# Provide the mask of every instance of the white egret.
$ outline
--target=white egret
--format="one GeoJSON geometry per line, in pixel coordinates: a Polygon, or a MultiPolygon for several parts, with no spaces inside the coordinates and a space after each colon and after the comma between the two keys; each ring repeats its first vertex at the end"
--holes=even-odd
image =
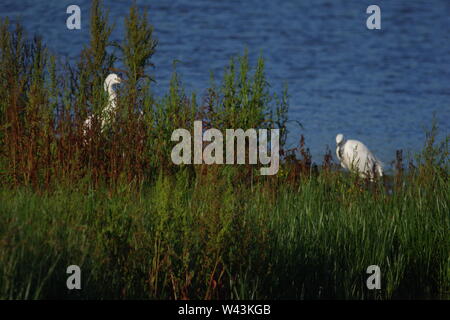
{"type": "Polygon", "coordinates": [[[382,178],[383,174],[383,167],[381,161],[377,159],[363,143],[357,140],[350,140],[344,141],[343,133],[336,136],[336,146],[337,144],[336,153],[337,157],[340,161],[342,167],[351,171],[356,172],[362,177],[369,177],[372,181],[376,175],[382,178]]]}
{"type": "MultiPolygon", "coordinates": [[[[101,119],[102,121],[101,130],[103,131],[106,126],[114,117],[117,110],[116,101],[117,95],[113,86],[122,82],[122,80],[116,73],[110,73],[106,78],[104,82],[104,89],[108,94],[108,102],[102,113],[101,119]]],[[[87,131],[91,128],[92,124],[93,116],[91,115],[84,121],[84,133],[86,137],[87,131]]]]}

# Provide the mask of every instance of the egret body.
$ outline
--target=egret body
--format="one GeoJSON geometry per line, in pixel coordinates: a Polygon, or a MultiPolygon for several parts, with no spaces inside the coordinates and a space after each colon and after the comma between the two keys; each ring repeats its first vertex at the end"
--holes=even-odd
{"type": "Polygon", "coordinates": [[[343,134],[338,134],[336,137],[336,155],[340,162],[342,167],[351,171],[356,172],[362,177],[369,177],[372,181],[376,176],[383,177],[383,167],[381,161],[377,159],[363,143],[357,140],[349,140],[345,141],[343,134]]]}
{"type": "MultiPolygon", "coordinates": [[[[108,94],[108,102],[101,115],[102,125],[101,130],[103,131],[106,126],[113,118],[117,110],[116,101],[117,95],[113,86],[122,82],[122,80],[116,73],[110,73],[106,78],[104,82],[104,89],[108,94]]],[[[84,133],[86,136],[87,130],[91,129],[93,116],[91,115],[84,121],[84,133]]]]}

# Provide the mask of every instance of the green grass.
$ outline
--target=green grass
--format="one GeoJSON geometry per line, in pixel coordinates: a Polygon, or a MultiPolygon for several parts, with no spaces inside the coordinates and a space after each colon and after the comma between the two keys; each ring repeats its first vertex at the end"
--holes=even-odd
{"type": "Polygon", "coordinates": [[[71,298],[218,299],[307,299],[330,298],[354,299],[427,298],[448,297],[449,281],[449,193],[447,181],[437,179],[433,184],[421,185],[419,177],[409,182],[402,189],[388,195],[382,185],[367,185],[344,174],[311,176],[296,187],[270,179],[252,186],[235,184],[232,169],[204,174],[194,182],[184,170],[174,176],[160,176],[138,193],[123,189],[113,194],[103,190],[57,190],[48,195],[26,190],[1,190],[0,198],[0,298],[71,298]],[[80,265],[82,272],[82,291],[66,290],[66,267],[73,264],[80,265]],[[374,264],[381,267],[382,290],[366,289],[367,267],[374,264]]]}

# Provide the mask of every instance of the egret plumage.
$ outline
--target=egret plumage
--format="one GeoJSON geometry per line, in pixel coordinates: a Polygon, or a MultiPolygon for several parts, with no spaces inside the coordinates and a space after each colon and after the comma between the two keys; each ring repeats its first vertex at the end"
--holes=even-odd
{"type": "Polygon", "coordinates": [[[338,134],[336,137],[336,155],[340,162],[342,167],[351,171],[356,172],[362,177],[369,177],[372,181],[376,176],[383,177],[383,166],[380,160],[378,160],[364,144],[357,140],[349,140],[345,141],[343,134],[338,134]]]}
{"type": "MultiPolygon", "coordinates": [[[[110,73],[106,78],[104,82],[104,89],[108,94],[108,101],[106,106],[103,110],[101,117],[101,130],[103,131],[107,124],[111,122],[115,115],[117,110],[117,103],[116,105],[117,96],[116,92],[113,86],[122,82],[122,80],[116,73],[110,73]]],[[[90,130],[92,125],[93,117],[91,114],[84,122],[84,134],[86,135],[88,130],[90,130]]]]}

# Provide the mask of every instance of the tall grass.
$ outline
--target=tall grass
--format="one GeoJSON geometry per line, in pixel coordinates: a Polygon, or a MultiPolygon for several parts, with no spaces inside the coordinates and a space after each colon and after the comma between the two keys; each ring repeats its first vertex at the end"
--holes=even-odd
{"type": "Polygon", "coordinates": [[[12,26],[7,20],[0,23],[0,140],[0,299],[80,298],[209,299],[301,299],[334,298],[372,299],[448,297],[450,277],[449,226],[448,138],[438,145],[434,126],[420,156],[405,169],[401,152],[397,154],[395,174],[375,183],[338,171],[329,151],[320,165],[314,165],[302,135],[298,149],[284,150],[287,132],[288,94],[286,89],[278,96],[272,93],[264,72],[264,61],[261,56],[252,69],[247,52],[231,60],[219,84],[212,83],[203,96],[187,95],[175,66],[168,93],[160,98],[153,94],[152,57],[157,51],[157,43],[147,16],[133,7],[125,20],[126,34],[122,42],[112,43],[109,39],[112,29],[100,1],[93,1],[91,13],[91,40],[74,64],[64,64],[46,48],[38,37],[28,41],[20,25],[12,26]],[[277,176],[260,176],[255,165],[225,166],[174,166],[170,158],[172,130],[179,128],[193,129],[194,120],[203,120],[205,128],[280,128],[283,160],[277,176]],[[118,112],[105,130],[101,131],[101,120],[107,99],[102,84],[109,72],[116,72],[129,81],[119,91],[118,112]],[[82,291],[66,289],[66,267],[75,264],[82,269],[82,291]],[[370,264],[381,267],[382,290],[368,290],[366,269],[370,264]],[[84,135],[83,122],[90,115],[94,116],[93,127],[84,135]],[[118,61],[124,70],[115,68],[118,61]]]}
{"type": "Polygon", "coordinates": [[[434,184],[422,184],[420,175],[412,178],[401,190],[388,195],[381,185],[372,190],[363,187],[350,176],[313,177],[296,186],[273,179],[250,186],[234,181],[232,171],[209,172],[193,182],[188,171],[184,170],[172,175],[159,175],[155,183],[136,193],[124,186],[112,194],[106,190],[81,192],[62,189],[50,193],[38,194],[27,189],[5,190],[0,191],[0,280],[0,298],[72,298],[231,299],[392,298],[425,298],[448,294],[449,277],[448,206],[449,200],[448,181],[437,177],[434,184]],[[72,264],[80,265],[82,272],[82,291],[71,292],[65,288],[65,268],[72,264]],[[382,273],[382,290],[369,291],[366,286],[367,266],[379,265],[382,273]]]}

